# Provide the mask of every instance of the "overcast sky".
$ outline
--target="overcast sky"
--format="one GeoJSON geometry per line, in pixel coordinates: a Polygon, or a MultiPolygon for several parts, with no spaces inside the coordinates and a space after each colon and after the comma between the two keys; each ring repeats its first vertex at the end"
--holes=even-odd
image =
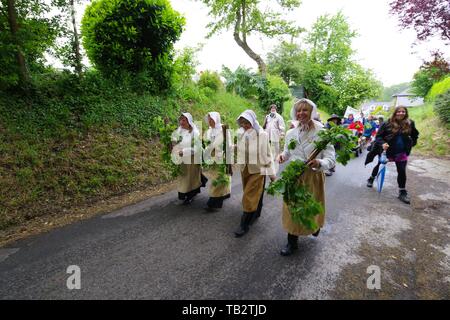
{"type": "MultiPolygon", "coordinates": [[[[318,17],[325,14],[335,15],[340,9],[348,19],[351,28],[357,31],[359,35],[353,42],[353,48],[357,51],[355,57],[358,62],[365,67],[373,70],[376,76],[386,86],[410,81],[422,63],[422,59],[428,59],[430,50],[439,49],[450,59],[450,46],[445,46],[443,41],[437,39],[413,47],[412,45],[416,39],[415,32],[411,30],[403,30],[398,27],[398,21],[396,17],[389,14],[389,0],[303,0],[301,6],[289,15],[289,18],[296,20],[297,25],[309,30],[318,17]]],[[[201,43],[205,44],[202,50],[197,56],[200,63],[199,70],[213,70],[220,71],[223,64],[233,70],[241,65],[257,69],[256,65],[235,42],[231,31],[216,35],[209,39],[205,39],[207,33],[206,24],[212,20],[208,15],[208,8],[199,1],[189,0],[170,0],[174,9],[186,16],[186,26],[181,38],[176,44],[176,48],[180,49],[186,46],[196,46],[201,43]]],[[[248,42],[252,49],[263,56],[277,44],[277,40],[257,37],[251,37],[248,42]]],[[[85,5],[79,7],[77,13],[80,22],[85,5]]],[[[275,3],[275,0],[269,1],[275,3]]]]}
{"type": "MultiPolygon", "coordinates": [[[[449,57],[450,48],[445,46],[443,41],[434,41],[413,47],[411,46],[416,39],[415,32],[411,30],[401,30],[398,26],[397,17],[389,15],[389,0],[303,0],[301,6],[288,16],[295,19],[298,25],[309,30],[318,17],[325,14],[336,14],[340,9],[348,19],[351,28],[357,31],[359,35],[353,42],[353,48],[357,51],[355,58],[364,67],[372,69],[377,77],[386,86],[409,81],[420,66],[423,59],[428,59],[430,50],[438,48],[449,57]]],[[[208,9],[200,1],[186,0],[171,0],[172,7],[186,16],[186,28],[175,47],[194,46],[198,43],[205,43],[203,49],[198,56],[200,63],[199,70],[209,69],[221,71],[222,63],[233,70],[240,64],[256,69],[256,65],[234,41],[231,31],[214,36],[208,40],[204,40],[207,33],[206,24],[212,20],[208,15],[208,9]]],[[[256,38],[250,38],[249,44],[258,53],[264,55],[274,47],[278,41],[256,38]]]]}

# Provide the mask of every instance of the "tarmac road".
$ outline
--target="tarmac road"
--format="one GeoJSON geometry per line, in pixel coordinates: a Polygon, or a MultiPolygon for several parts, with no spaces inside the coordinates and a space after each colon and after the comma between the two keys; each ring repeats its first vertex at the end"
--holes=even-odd
{"type": "Polygon", "coordinates": [[[206,189],[188,207],[180,205],[175,191],[145,201],[105,215],[86,220],[17,242],[0,249],[0,299],[450,299],[450,160],[412,158],[408,167],[408,187],[413,200],[410,206],[396,199],[397,194],[395,166],[389,163],[385,187],[381,194],[364,186],[372,165],[364,168],[362,155],[344,167],[338,166],[335,175],[326,179],[326,225],[317,238],[309,236],[300,239],[299,250],[291,257],[281,257],[278,252],[287,239],[281,225],[281,199],[265,195],[262,216],[244,237],[237,239],[232,235],[240,220],[242,187],[237,173],[233,178],[232,197],[226,201],[221,212],[205,214],[203,208],[207,199],[206,189]],[[70,275],[66,272],[69,265],[78,265],[81,272],[81,290],[68,290],[66,283],[70,275]],[[369,265],[380,269],[380,289],[368,289],[367,284],[369,265]]]}

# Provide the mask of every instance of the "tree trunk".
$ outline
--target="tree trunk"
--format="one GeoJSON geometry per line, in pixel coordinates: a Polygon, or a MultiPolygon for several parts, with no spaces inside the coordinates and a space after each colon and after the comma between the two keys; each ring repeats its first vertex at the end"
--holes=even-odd
{"type": "Polygon", "coordinates": [[[70,0],[71,12],[71,13],[73,28],[74,37],[73,42],[73,48],[75,55],[75,69],[76,73],[80,76],[82,72],[82,66],[79,41],[78,32],[77,33],[75,14],[74,0],[70,0]]]}
{"type": "Polygon", "coordinates": [[[17,16],[15,4],[15,0],[8,0],[7,4],[8,6],[8,20],[12,37],[13,44],[16,46],[16,52],[15,52],[17,64],[19,72],[20,85],[25,86],[31,82],[29,72],[27,68],[25,58],[23,54],[22,49],[18,40],[17,35],[19,28],[17,21],[17,16]]]}
{"type": "Polygon", "coordinates": [[[234,38],[237,44],[246,52],[248,56],[256,62],[261,75],[266,76],[267,72],[267,68],[265,63],[262,58],[251,49],[248,45],[246,40],[246,36],[245,29],[242,32],[242,39],[240,38],[241,24],[245,27],[245,7],[243,3],[242,7],[243,13],[241,14],[240,7],[236,13],[236,22],[234,32],[234,38]]]}

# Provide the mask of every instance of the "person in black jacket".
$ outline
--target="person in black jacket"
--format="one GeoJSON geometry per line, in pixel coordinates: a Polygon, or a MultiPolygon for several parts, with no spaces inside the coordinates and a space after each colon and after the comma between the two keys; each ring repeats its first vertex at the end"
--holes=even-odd
{"type": "MultiPolygon", "coordinates": [[[[393,115],[390,119],[381,126],[376,136],[375,144],[371,151],[368,153],[365,164],[372,162],[376,155],[380,156],[383,150],[386,150],[386,154],[389,161],[394,161],[396,165],[398,175],[397,180],[399,188],[399,194],[398,198],[403,202],[409,204],[410,200],[405,188],[406,182],[406,169],[408,157],[410,154],[412,147],[416,145],[419,133],[415,126],[414,122],[408,116],[407,107],[399,106],[395,108],[393,115]]],[[[370,177],[367,182],[367,187],[372,187],[375,178],[378,173],[380,162],[374,168],[370,177]]]]}

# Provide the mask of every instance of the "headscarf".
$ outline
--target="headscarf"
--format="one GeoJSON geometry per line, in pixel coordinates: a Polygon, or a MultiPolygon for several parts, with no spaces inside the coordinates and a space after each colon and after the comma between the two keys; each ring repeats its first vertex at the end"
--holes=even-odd
{"type": "Polygon", "coordinates": [[[240,115],[236,120],[238,123],[239,125],[239,118],[243,118],[250,122],[252,126],[256,131],[258,133],[259,133],[261,128],[257,120],[257,117],[254,111],[252,110],[245,110],[245,111],[240,114],[240,115]]]}
{"type": "Polygon", "coordinates": [[[294,104],[291,110],[291,116],[292,120],[297,122],[298,124],[297,128],[298,127],[300,131],[306,130],[306,132],[309,128],[307,125],[306,128],[303,128],[301,123],[297,120],[296,112],[296,108],[300,103],[304,102],[311,106],[312,108],[311,114],[310,118],[315,126],[318,127],[323,127],[322,123],[316,120],[315,120],[319,115],[317,111],[317,107],[315,103],[308,99],[304,98],[297,100],[294,104]]]}
{"type": "Polygon", "coordinates": [[[208,120],[208,116],[212,118],[212,119],[215,123],[215,127],[216,129],[221,128],[221,118],[219,113],[217,112],[209,112],[205,117],[205,122],[209,124],[208,120]]]}
{"type": "Polygon", "coordinates": [[[315,103],[308,99],[304,98],[297,100],[294,104],[291,110],[291,119],[295,121],[297,121],[296,112],[296,108],[299,103],[305,102],[311,106],[312,107],[311,118],[313,120],[319,116],[317,111],[317,107],[315,103]]]}
{"type": "Polygon", "coordinates": [[[197,133],[198,135],[199,131],[193,120],[193,118],[191,114],[189,113],[182,113],[183,116],[187,118],[189,125],[193,128],[192,133],[196,134],[197,133]]]}

